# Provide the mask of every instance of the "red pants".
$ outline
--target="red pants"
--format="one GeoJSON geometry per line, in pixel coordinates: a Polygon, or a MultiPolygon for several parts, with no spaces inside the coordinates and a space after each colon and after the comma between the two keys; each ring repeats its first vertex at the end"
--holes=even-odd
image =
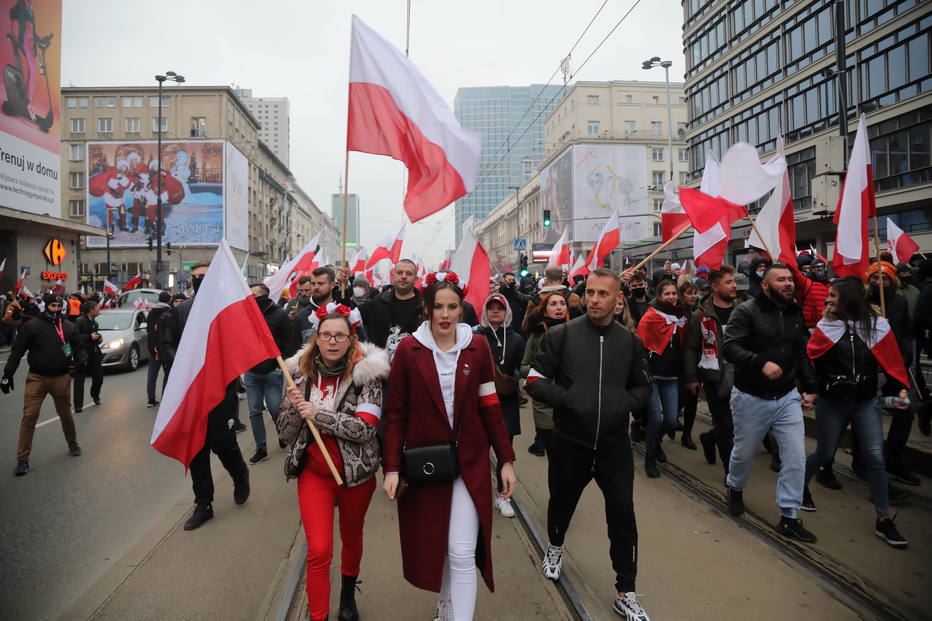
{"type": "Polygon", "coordinates": [[[334,506],[340,506],[339,523],[342,546],[341,563],[341,574],[348,576],[359,575],[363,546],[363,528],[365,516],[376,486],[376,476],[372,477],[363,484],[350,488],[338,486],[330,475],[322,476],[305,467],[298,479],[298,500],[308,546],[306,581],[309,612],[311,619],[323,619],[329,615],[330,585],[329,573],[333,552],[333,534],[334,506]]]}

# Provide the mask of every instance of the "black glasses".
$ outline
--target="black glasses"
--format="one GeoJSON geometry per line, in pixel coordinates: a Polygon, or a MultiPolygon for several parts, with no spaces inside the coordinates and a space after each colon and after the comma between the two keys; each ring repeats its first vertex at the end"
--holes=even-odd
{"type": "Polygon", "coordinates": [[[342,333],[326,333],[318,332],[316,336],[318,340],[324,342],[328,342],[333,341],[337,343],[345,343],[350,337],[350,335],[342,333]]]}

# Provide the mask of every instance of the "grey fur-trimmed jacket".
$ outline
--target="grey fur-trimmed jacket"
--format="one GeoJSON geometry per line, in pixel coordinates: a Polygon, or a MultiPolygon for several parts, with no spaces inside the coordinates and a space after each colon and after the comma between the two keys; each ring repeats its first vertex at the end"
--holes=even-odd
{"type": "MultiPolygon", "coordinates": [[[[368,480],[380,468],[380,452],[377,428],[356,416],[357,408],[365,403],[370,414],[374,410],[380,417],[383,398],[383,379],[387,378],[390,369],[386,351],[372,344],[360,342],[357,346],[363,350],[364,358],[356,363],[353,369],[353,382],[339,382],[334,401],[337,405],[337,411],[318,409],[314,421],[321,433],[334,436],[337,440],[343,463],[343,476],[346,487],[354,487],[368,480]]],[[[282,401],[276,426],[281,440],[290,447],[284,466],[286,479],[296,477],[306,462],[306,450],[314,440],[310,430],[286,394],[282,401]]],[[[305,351],[306,346],[285,362],[294,378],[297,389],[306,395],[307,378],[299,371],[299,362],[305,351]]]]}

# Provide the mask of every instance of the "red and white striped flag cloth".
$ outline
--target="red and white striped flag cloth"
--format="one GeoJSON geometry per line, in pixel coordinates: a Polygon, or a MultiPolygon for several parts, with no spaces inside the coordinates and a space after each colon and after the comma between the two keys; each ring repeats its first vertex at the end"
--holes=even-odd
{"type": "Polygon", "coordinates": [[[371,254],[367,263],[367,269],[373,267],[381,260],[388,259],[394,265],[401,259],[401,251],[405,235],[406,223],[402,221],[402,224],[385,238],[378,245],[371,254]]]}
{"type": "Polygon", "coordinates": [[[444,258],[438,270],[438,271],[442,272],[449,271],[450,267],[451,260],[455,250],[445,250],[444,258]]]}
{"type": "Polygon", "coordinates": [[[586,263],[587,267],[590,271],[594,270],[602,266],[605,260],[618,245],[620,242],[620,231],[617,212],[613,212],[604,225],[599,238],[588,255],[586,263]]]}
{"type": "Polygon", "coordinates": [[[119,290],[117,286],[113,283],[105,279],[103,283],[103,287],[105,294],[115,297],[119,294],[119,290]]]}
{"type": "Polygon", "coordinates": [[[480,139],[477,133],[463,129],[450,108],[440,95],[406,56],[358,18],[353,15],[349,85],[347,150],[389,156],[406,164],[409,175],[404,207],[411,221],[415,222],[440,210],[475,188],[480,164],[480,139]]]}
{"type": "Polygon", "coordinates": [[[836,239],[832,267],[836,275],[840,277],[852,276],[861,277],[866,273],[870,261],[868,225],[869,219],[876,214],[875,195],[870,152],[865,117],[862,113],[854,142],[840,198],[834,217],[836,228],[836,239]]]}
{"type": "Polygon", "coordinates": [[[313,261],[319,247],[320,233],[318,232],[302,249],[294,258],[282,264],[279,270],[266,279],[264,283],[270,290],[270,298],[275,299],[297,279],[292,277],[297,273],[306,272],[313,261]]]}
{"type": "Polygon", "coordinates": [[[22,284],[21,290],[22,294],[27,296],[28,297],[35,297],[35,296],[27,286],[23,285],[22,284]]]}
{"type": "Polygon", "coordinates": [[[460,280],[460,287],[464,288],[466,301],[470,302],[475,308],[477,313],[481,313],[481,308],[488,296],[491,270],[489,257],[486,251],[476,237],[474,231],[474,219],[471,215],[463,224],[461,241],[451,259],[450,269],[457,274],[460,280]]]}
{"type": "Polygon", "coordinates": [[[64,291],[64,285],[62,279],[57,279],[54,284],[51,291],[57,295],[62,295],[64,291]]]}
{"type": "Polygon", "coordinates": [[[919,251],[920,247],[912,238],[896,225],[892,219],[887,217],[887,246],[893,257],[894,263],[904,262],[908,262],[913,255],[919,251]]]}
{"type": "Polygon", "coordinates": [[[665,242],[674,237],[683,229],[690,225],[688,216],[683,208],[679,198],[676,194],[673,182],[671,179],[663,186],[664,198],[661,209],[662,237],[662,242],[665,242]]]}
{"type": "Polygon", "coordinates": [[[572,282],[577,275],[585,277],[590,272],[583,256],[580,254],[575,257],[569,272],[569,280],[572,282]]]}
{"type": "Polygon", "coordinates": [[[13,294],[19,294],[22,289],[24,288],[25,284],[25,279],[27,272],[26,268],[22,268],[20,276],[14,285],[13,290],[13,294]]]}
{"type": "Polygon", "coordinates": [[[266,322],[249,289],[226,241],[221,240],[190,311],[161,402],[150,441],[156,450],[179,461],[187,467],[205,442],[208,413],[222,401],[229,383],[253,366],[263,361],[280,355],[266,322]]]}
{"type": "Polygon", "coordinates": [[[569,267],[571,262],[570,249],[571,242],[568,239],[568,227],[562,232],[561,236],[552,249],[549,256],[547,267],[569,267]]]}
{"type": "Polygon", "coordinates": [[[364,247],[359,247],[350,263],[350,273],[354,275],[365,271],[368,254],[364,247]]]}
{"type": "Polygon", "coordinates": [[[873,331],[867,335],[864,331],[860,322],[845,322],[841,320],[830,320],[823,318],[817,324],[808,342],[807,351],[810,359],[815,359],[823,355],[835,345],[844,335],[847,327],[853,330],[872,352],[878,363],[888,374],[896,379],[905,386],[910,386],[909,380],[900,350],[887,319],[882,317],[876,317],[873,331]]]}
{"type": "Polygon", "coordinates": [[[135,289],[141,285],[142,283],[141,273],[138,274],[127,281],[124,287],[124,291],[129,291],[135,289]]]}
{"type": "Polygon", "coordinates": [[[4,258],[0,264],[0,279],[3,276],[5,269],[6,258],[4,258]]]}
{"type": "MultiPolygon", "coordinates": [[[[781,181],[776,184],[773,192],[757,215],[755,221],[757,229],[750,232],[748,243],[756,248],[768,249],[777,257],[770,257],[792,267],[797,267],[795,248],[796,233],[791,191],[788,169],[785,169],[781,181]],[[763,235],[763,239],[758,235],[757,230],[763,235]]],[[[771,163],[779,157],[784,157],[784,142],[781,135],[777,140],[776,153],[771,163]]]]}

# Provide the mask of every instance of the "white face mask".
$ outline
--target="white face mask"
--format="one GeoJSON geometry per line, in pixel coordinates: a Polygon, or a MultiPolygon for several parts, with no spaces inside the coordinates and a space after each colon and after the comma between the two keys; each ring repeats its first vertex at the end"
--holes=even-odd
{"type": "Polygon", "coordinates": [[[361,287],[353,287],[353,293],[354,297],[360,298],[365,296],[367,292],[365,288],[361,287]]]}

